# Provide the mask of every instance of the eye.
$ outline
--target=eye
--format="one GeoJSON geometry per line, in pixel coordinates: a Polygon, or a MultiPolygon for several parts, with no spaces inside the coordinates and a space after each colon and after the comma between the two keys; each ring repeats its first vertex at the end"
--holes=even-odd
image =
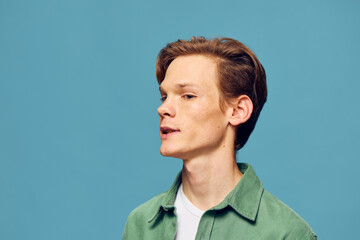
{"type": "Polygon", "coordinates": [[[165,95],[163,96],[161,96],[160,101],[163,102],[165,101],[167,96],[165,95]]]}
{"type": "Polygon", "coordinates": [[[194,96],[196,95],[186,94],[181,97],[187,100],[190,100],[196,97],[194,96]]]}

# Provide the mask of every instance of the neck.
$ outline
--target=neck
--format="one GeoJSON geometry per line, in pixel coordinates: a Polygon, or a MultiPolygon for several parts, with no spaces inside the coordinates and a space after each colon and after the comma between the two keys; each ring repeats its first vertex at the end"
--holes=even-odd
{"type": "Polygon", "coordinates": [[[219,153],[212,153],[208,155],[185,160],[183,166],[182,175],[183,189],[186,196],[195,206],[204,211],[213,207],[220,203],[233,189],[242,177],[242,174],[237,167],[235,155],[233,148],[226,151],[224,149],[219,153]]]}

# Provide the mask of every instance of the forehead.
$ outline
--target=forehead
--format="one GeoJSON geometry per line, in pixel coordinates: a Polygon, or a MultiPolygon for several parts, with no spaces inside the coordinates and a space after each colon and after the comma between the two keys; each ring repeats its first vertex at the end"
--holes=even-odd
{"type": "Polygon", "coordinates": [[[179,86],[196,86],[202,88],[217,88],[218,82],[217,66],[215,60],[209,57],[201,55],[190,55],[188,56],[182,56],[178,57],[172,61],[167,70],[164,80],[160,86],[161,89],[168,88],[176,85],[179,86]]]}

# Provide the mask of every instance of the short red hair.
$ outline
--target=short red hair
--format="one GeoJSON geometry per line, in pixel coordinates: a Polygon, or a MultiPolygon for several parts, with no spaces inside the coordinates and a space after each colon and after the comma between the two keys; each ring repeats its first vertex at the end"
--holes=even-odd
{"type": "Polygon", "coordinates": [[[156,75],[159,85],[164,80],[167,69],[172,61],[177,57],[182,56],[198,54],[207,56],[216,60],[219,77],[220,88],[222,95],[221,103],[225,103],[232,99],[242,95],[246,95],[252,100],[253,106],[253,111],[249,120],[238,127],[236,132],[235,145],[235,150],[241,149],[245,144],[254,128],[262,108],[267,98],[266,74],[263,67],[253,52],[239,41],[229,38],[221,38],[207,39],[203,37],[192,37],[190,41],[180,40],[167,44],[167,46],[161,50],[157,58],[156,67],[156,75]]]}

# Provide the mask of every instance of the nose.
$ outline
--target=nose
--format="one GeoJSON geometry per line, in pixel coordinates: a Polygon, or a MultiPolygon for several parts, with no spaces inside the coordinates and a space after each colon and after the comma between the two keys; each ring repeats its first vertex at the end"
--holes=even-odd
{"type": "Polygon", "coordinates": [[[170,117],[174,117],[175,115],[175,110],[172,103],[171,105],[171,103],[169,98],[168,98],[163,102],[162,103],[157,110],[160,117],[160,118],[164,118],[166,116],[170,117]]]}

